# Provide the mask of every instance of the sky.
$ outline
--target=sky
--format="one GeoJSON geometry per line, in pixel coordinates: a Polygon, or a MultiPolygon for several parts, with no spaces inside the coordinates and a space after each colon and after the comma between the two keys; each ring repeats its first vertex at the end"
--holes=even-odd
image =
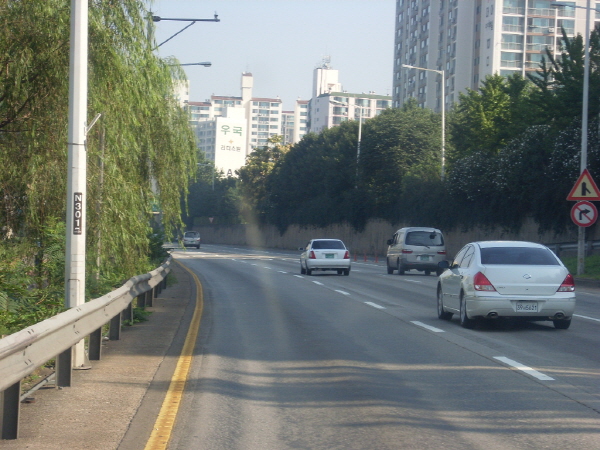
{"type": "MultiPolygon", "coordinates": [[[[395,0],[152,0],[148,5],[154,15],[164,18],[211,19],[216,12],[221,22],[198,22],[158,48],[157,52],[162,57],[176,57],[180,63],[212,62],[212,67],[194,66],[184,67],[190,83],[190,101],[205,101],[212,95],[241,96],[241,76],[243,72],[253,73],[254,84],[253,97],[282,98],[284,110],[293,110],[296,99],[310,100],[312,93],[313,70],[328,56],[331,68],[339,70],[339,80],[344,90],[353,93],[374,92],[381,95],[392,95],[395,0]]],[[[155,37],[157,44],[162,43],[189,23],[164,20],[156,23],[155,37]]]]}

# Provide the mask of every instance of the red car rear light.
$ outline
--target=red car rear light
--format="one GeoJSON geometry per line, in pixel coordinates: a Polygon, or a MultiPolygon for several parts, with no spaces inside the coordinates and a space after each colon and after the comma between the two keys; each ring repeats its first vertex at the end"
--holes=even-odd
{"type": "Polygon", "coordinates": [[[486,276],[480,272],[478,272],[473,279],[474,289],[478,291],[496,291],[496,290],[489,280],[488,280],[486,276]]]}
{"type": "Polygon", "coordinates": [[[309,259],[316,259],[316,257],[314,251],[311,250],[309,255],[309,259]]]}
{"type": "Polygon", "coordinates": [[[442,255],[446,255],[446,251],[438,251],[437,254],[442,255]]]}
{"type": "Polygon", "coordinates": [[[557,292],[574,292],[575,290],[575,285],[573,276],[570,274],[568,274],[565,279],[561,285],[558,289],[557,292]]]}
{"type": "Polygon", "coordinates": [[[350,259],[349,251],[346,251],[344,255],[344,258],[342,259],[350,259]]]}
{"type": "Polygon", "coordinates": [[[403,249],[402,252],[404,254],[409,254],[414,252],[411,250],[407,250],[403,249]]]}

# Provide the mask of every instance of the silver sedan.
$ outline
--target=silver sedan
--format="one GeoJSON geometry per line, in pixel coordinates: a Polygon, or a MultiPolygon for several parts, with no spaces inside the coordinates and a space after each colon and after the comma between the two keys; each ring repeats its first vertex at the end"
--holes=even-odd
{"type": "Polygon", "coordinates": [[[574,279],[560,260],[551,250],[541,244],[518,241],[483,241],[470,243],[462,248],[451,263],[444,261],[439,263],[440,268],[445,270],[439,277],[437,289],[437,309],[439,319],[450,320],[453,314],[459,314],[461,326],[472,329],[477,318],[495,319],[501,317],[518,318],[535,321],[552,321],[557,329],[567,329],[570,325],[576,302],[574,279]]]}
{"type": "Polygon", "coordinates": [[[337,271],[338,274],[349,275],[351,268],[351,263],[349,251],[341,240],[335,239],[313,239],[304,247],[298,248],[302,252],[300,256],[300,264],[301,274],[311,275],[313,271],[317,270],[326,271],[337,271]]]}

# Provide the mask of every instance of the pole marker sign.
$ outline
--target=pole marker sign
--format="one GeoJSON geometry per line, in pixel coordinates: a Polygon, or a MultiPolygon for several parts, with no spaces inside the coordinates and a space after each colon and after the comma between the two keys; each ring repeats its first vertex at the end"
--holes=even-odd
{"type": "Polygon", "coordinates": [[[81,235],[83,228],[83,222],[82,218],[83,212],[83,194],[80,192],[75,192],[74,195],[73,221],[73,235],[81,235]]]}
{"type": "Polygon", "coordinates": [[[588,170],[589,169],[584,169],[568,196],[566,200],[575,201],[585,200],[590,201],[600,201],[600,191],[597,186],[588,170]]]}
{"type": "Polygon", "coordinates": [[[572,220],[577,226],[584,227],[588,227],[594,224],[598,217],[598,211],[594,204],[590,202],[586,201],[581,201],[576,203],[573,207],[571,211],[571,216],[572,220]]]}

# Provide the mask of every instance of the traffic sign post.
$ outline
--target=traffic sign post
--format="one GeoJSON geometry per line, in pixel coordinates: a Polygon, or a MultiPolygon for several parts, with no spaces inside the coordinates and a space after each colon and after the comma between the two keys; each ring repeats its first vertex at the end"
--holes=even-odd
{"type": "Polygon", "coordinates": [[[577,275],[581,275],[584,273],[585,261],[585,228],[593,225],[596,221],[598,216],[598,212],[596,208],[590,201],[600,201],[600,191],[588,170],[582,160],[582,170],[580,175],[574,186],[567,197],[568,201],[578,201],[571,211],[571,217],[573,221],[578,227],[578,238],[577,257],[578,261],[577,268],[577,275]]]}

